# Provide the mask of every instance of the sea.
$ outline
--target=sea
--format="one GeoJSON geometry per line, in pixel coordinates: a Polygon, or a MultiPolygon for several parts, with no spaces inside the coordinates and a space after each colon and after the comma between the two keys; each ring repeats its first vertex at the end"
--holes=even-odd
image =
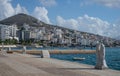
{"type": "MultiPolygon", "coordinates": [[[[95,67],[96,61],[96,55],[94,54],[58,54],[56,55],[54,54],[50,56],[53,58],[60,59],[61,60],[65,60],[73,62],[84,63],[85,64],[94,65],[95,67]],[[80,58],[78,57],[82,58],[86,58],[83,60],[75,60],[72,58],[76,57],[80,58]]],[[[106,54],[105,52],[106,55],[105,58],[106,58],[106,62],[107,64],[110,69],[119,70],[120,72],[120,47],[106,47],[106,52],[105,50],[106,54]]],[[[87,48],[85,49],[89,49],[91,48],[87,48]]],[[[95,51],[95,48],[94,49],[95,51]]]]}
{"type": "MultiPolygon", "coordinates": [[[[50,54],[51,58],[60,59],[61,60],[65,60],[73,62],[81,63],[85,64],[94,65],[95,67],[96,61],[96,55],[94,54],[51,54],[51,56],[50,54]],[[75,60],[72,58],[76,57],[85,58],[84,60],[75,60]]],[[[106,55],[105,56],[107,64],[110,69],[119,70],[120,72],[120,47],[106,47],[105,50],[106,48],[105,53],[106,55]]],[[[45,49],[50,50],[64,50],[62,51],[66,50],[77,49],[75,48],[60,47],[59,48],[57,47],[49,47],[47,48],[35,48],[33,49],[40,50],[47,50],[45,49]]],[[[31,50],[34,48],[27,47],[27,50],[31,50]]],[[[85,49],[85,50],[89,50],[92,48],[88,47],[86,48],[85,49]]],[[[15,50],[22,49],[20,48],[12,48],[15,50]]],[[[96,48],[93,48],[94,51],[96,48]]]]}

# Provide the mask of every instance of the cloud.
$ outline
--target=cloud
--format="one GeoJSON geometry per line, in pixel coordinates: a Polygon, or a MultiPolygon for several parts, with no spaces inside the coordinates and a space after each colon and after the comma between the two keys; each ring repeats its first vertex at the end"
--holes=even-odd
{"type": "Polygon", "coordinates": [[[108,7],[115,7],[120,8],[120,0],[93,0],[94,2],[99,3],[108,7]]]}
{"type": "Polygon", "coordinates": [[[48,12],[46,8],[44,7],[36,7],[33,12],[33,16],[44,22],[49,23],[50,23],[50,21],[48,17],[48,12]]]}
{"type": "Polygon", "coordinates": [[[21,7],[20,4],[17,4],[17,7],[15,9],[15,14],[22,13],[28,14],[28,12],[25,7],[21,7]]]}
{"type": "Polygon", "coordinates": [[[39,0],[42,5],[44,6],[48,6],[49,7],[57,5],[56,1],[54,0],[39,0]]]}
{"type": "Polygon", "coordinates": [[[105,7],[116,8],[120,8],[120,0],[87,0],[79,4],[82,6],[84,5],[97,4],[95,3],[102,5],[107,6],[105,7]]]}
{"type": "Polygon", "coordinates": [[[14,14],[14,12],[15,12],[13,7],[12,6],[10,2],[10,0],[0,0],[0,20],[10,16],[14,14]]]}
{"type": "Polygon", "coordinates": [[[120,27],[118,27],[118,26],[114,24],[110,24],[109,22],[101,20],[102,19],[94,17],[90,17],[87,15],[82,16],[84,17],[79,17],[75,19],[67,19],[67,20],[63,18],[60,16],[57,17],[57,25],[68,28],[77,30],[81,31],[88,32],[101,35],[111,37],[119,36],[118,35],[120,27]]]}
{"type": "Polygon", "coordinates": [[[57,23],[58,25],[63,27],[70,28],[78,30],[77,28],[78,26],[78,21],[74,19],[72,19],[66,20],[61,17],[62,16],[57,16],[57,23]]]}
{"type": "Polygon", "coordinates": [[[13,7],[11,3],[11,0],[0,0],[0,20],[4,19],[13,15],[20,13],[27,13],[27,10],[23,7],[22,7],[18,4],[16,8],[13,7]]]}
{"type": "MultiPolygon", "coordinates": [[[[0,0],[0,20],[4,19],[11,16],[16,14],[21,13],[29,14],[29,13],[26,8],[22,6],[19,4],[16,5],[18,6],[14,7],[12,6],[11,1],[12,0],[0,0]]],[[[48,17],[48,12],[46,8],[44,7],[36,7],[33,11],[32,15],[42,21],[47,22],[45,23],[50,23],[50,21],[48,17]]]]}

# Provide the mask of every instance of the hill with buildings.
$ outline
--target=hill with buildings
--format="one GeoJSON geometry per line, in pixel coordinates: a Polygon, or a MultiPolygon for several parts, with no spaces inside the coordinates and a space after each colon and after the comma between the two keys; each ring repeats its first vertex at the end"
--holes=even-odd
{"type": "Polygon", "coordinates": [[[110,46],[119,45],[120,43],[119,41],[119,43],[114,39],[107,37],[93,34],[85,32],[83,32],[75,30],[62,27],[55,25],[47,24],[29,15],[24,14],[20,13],[22,14],[18,14],[8,18],[1,21],[0,22],[0,29],[1,29],[0,31],[2,32],[0,37],[1,37],[0,39],[4,40],[7,39],[14,37],[18,38],[18,41],[21,42],[25,41],[26,42],[40,42],[41,45],[46,44],[46,45],[55,46],[55,45],[60,46],[67,46],[86,45],[90,46],[92,43],[92,45],[96,45],[97,41],[98,41],[102,40],[106,46],[110,46]],[[8,29],[6,31],[10,33],[6,33],[5,31],[2,31],[4,29],[8,29]],[[4,37],[2,37],[2,33],[4,35],[7,35],[4,37]],[[3,26],[5,27],[2,27],[3,26]],[[31,40],[33,41],[30,41],[31,40]]]}

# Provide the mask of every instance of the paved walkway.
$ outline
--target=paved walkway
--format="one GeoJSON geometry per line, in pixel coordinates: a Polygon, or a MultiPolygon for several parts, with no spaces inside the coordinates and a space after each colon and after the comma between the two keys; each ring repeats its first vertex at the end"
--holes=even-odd
{"type": "Polygon", "coordinates": [[[0,54],[0,76],[120,76],[120,71],[110,70],[111,69],[101,70],[95,70],[93,66],[85,65],[86,64],[81,64],[73,62],[65,61],[54,59],[41,58],[38,56],[23,54],[19,54],[16,53],[12,54],[3,54],[5,55],[0,54]]]}

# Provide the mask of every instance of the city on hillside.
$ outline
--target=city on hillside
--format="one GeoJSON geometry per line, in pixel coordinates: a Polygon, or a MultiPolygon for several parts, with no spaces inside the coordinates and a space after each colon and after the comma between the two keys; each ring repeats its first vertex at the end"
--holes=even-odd
{"type": "Polygon", "coordinates": [[[0,24],[0,44],[4,43],[4,44],[8,45],[6,44],[17,44],[28,45],[32,45],[49,46],[69,46],[67,47],[73,46],[71,47],[78,46],[89,46],[93,45],[91,46],[96,46],[97,42],[101,40],[102,40],[105,45],[108,46],[116,46],[120,45],[120,41],[119,43],[117,40],[102,36],[92,34],[78,31],[74,30],[67,29],[58,27],[51,27],[49,28],[44,26],[40,27],[35,27],[31,26],[28,24],[24,23],[21,28],[17,28],[19,27],[15,24],[9,25],[0,24]]]}

